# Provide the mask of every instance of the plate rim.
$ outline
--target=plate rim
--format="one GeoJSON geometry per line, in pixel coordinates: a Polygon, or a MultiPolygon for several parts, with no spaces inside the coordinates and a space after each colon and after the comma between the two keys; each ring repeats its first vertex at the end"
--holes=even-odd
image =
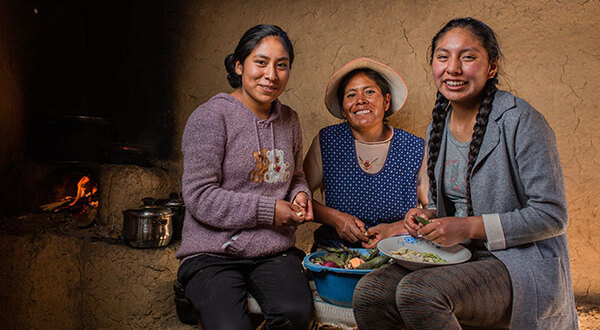
{"type": "MultiPolygon", "coordinates": [[[[425,240],[423,239],[419,239],[407,234],[402,235],[398,235],[390,237],[385,238],[378,242],[377,247],[380,252],[381,253],[391,258],[395,261],[397,260],[406,263],[417,266],[427,267],[446,266],[459,264],[467,262],[472,258],[472,254],[470,250],[460,244],[453,246],[461,248],[457,251],[466,251],[469,257],[462,261],[457,261],[441,263],[430,263],[414,261],[408,260],[392,254],[382,249],[382,242],[386,241],[390,241],[395,239],[408,238],[408,237],[413,238],[416,240],[425,240]]],[[[444,248],[443,246],[439,248],[444,248]]]]}

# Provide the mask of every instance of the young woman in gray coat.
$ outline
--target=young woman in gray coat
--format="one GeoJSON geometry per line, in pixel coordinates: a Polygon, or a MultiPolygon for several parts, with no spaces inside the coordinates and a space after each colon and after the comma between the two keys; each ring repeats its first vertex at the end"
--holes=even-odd
{"type": "Polygon", "coordinates": [[[355,291],[353,304],[355,317],[360,329],[386,329],[404,327],[411,329],[459,329],[463,326],[490,328],[535,329],[577,329],[577,318],[572,289],[566,232],[568,217],[564,183],[554,133],[542,115],[524,101],[507,92],[496,90],[499,52],[495,34],[486,24],[471,18],[458,18],[447,23],[432,40],[431,63],[434,81],[438,92],[433,114],[433,121],[428,130],[428,172],[432,205],[425,209],[411,209],[406,215],[405,226],[411,235],[432,241],[441,246],[466,245],[474,255],[468,263],[409,271],[397,265],[391,265],[365,276],[359,283],[355,291]],[[417,214],[431,222],[424,226],[414,219],[417,214]]]}

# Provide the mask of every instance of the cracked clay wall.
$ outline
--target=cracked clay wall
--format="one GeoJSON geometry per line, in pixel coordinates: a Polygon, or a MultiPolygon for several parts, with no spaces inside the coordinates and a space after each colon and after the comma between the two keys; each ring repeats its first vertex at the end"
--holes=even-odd
{"type": "MultiPolygon", "coordinates": [[[[556,133],[568,194],[570,221],[568,230],[574,286],[577,298],[600,302],[600,234],[600,226],[594,226],[596,216],[600,213],[598,188],[600,184],[600,139],[598,105],[600,50],[600,1],[366,1],[350,0],[328,1],[246,1],[207,1],[189,2],[181,16],[182,31],[177,57],[172,59],[179,64],[177,95],[179,141],[187,117],[199,105],[218,92],[231,90],[227,83],[223,61],[225,56],[233,51],[243,31],[259,23],[277,24],[287,31],[294,44],[296,58],[288,86],[281,99],[299,113],[302,125],[305,151],[320,128],[337,122],[326,110],[322,102],[329,75],[353,57],[366,56],[377,59],[393,67],[404,77],[409,89],[408,101],[402,111],[391,118],[391,124],[423,137],[434,100],[435,92],[427,59],[427,50],[432,37],[451,17],[472,16],[486,22],[499,36],[504,57],[501,67],[500,88],[514,92],[543,113],[556,133]]],[[[300,247],[308,246],[313,226],[305,226],[298,233],[300,247]]]]}

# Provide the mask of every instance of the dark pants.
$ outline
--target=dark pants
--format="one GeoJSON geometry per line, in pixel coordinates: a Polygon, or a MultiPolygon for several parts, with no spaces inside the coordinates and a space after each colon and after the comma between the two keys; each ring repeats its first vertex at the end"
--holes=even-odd
{"type": "Polygon", "coordinates": [[[511,312],[512,290],[508,271],[497,258],[454,265],[422,269],[415,271],[409,271],[397,265],[390,265],[372,272],[362,278],[355,289],[353,300],[354,315],[359,329],[460,329],[466,326],[488,329],[508,328],[511,312]]]}
{"type": "Polygon", "coordinates": [[[264,329],[308,329],[312,322],[314,311],[311,291],[301,263],[303,253],[294,248],[278,255],[253,259],[229,259],[206,255],[201,255],[185,261],[178,270],[178,280],[185,288],[186,297],[200,314],[200,324],[205,330],[220,329],[253,329],[247,310],[248,292],[256,299],[260,306],[266,321],[264,329]]]}

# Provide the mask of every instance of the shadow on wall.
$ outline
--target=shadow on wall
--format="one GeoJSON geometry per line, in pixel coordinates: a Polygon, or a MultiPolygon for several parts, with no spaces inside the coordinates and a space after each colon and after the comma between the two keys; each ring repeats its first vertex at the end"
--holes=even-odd
{"type": "MultiPolygon", "coordinates": [[[[178,2],[125,2],[113,5],[100,2],[74,0],[42,3],[27,9],[32,13],[28,19],[33,32],[27,43],[28,50],[33,56],[25,64],[25,97],[26,101],[28,149],[31,156],[44,156],[56,140],[62,142],[65,131],[63,127],[64,118],[82,117],[103,119],[110,124],[108,128],[93,122],[88,128],[94,135],[105,136],[112,143],[141,146],[146,147],[155,158],[166,159],[171,156],[174,137],[173,88],[173,47],[179,33],[173,12],[178,12],[178,2]],[[58,122],[52,129],[40,129],[58,122]]],[[[89,119],[80,125],[90,124],[89,119]]]]}
{"type": "Polygon", "coordinates": [[[23,162],[68,162],[89,161],[103,163],[114,163],[134,152],[147,154],[151,159],[170,160],[177,156],[174,150],[176,129],[174,104],[175,94],[175,47],[179,41],[180,29],[176,14],[180,12],[181,1],[152,2],[129,1],[117,3],[92,2],[81,0],[46,2],[4,2],[0,15],[3,19],[3,34],[11,44],[10,49],[2,49],[0,60],[13,66],[17,75],[7,76],[14,92],[0,106],[10,108],[11,114],[3,124],[9,127],[19,127],[19,132],[11,135],[4,141],[8,145],[21,145],[20,154],[11,153],[10,164],[0,164],[0,176],[5,178],[0,197],[3,201],[0,216],[14,215],[29,207],[26,200],[30,189],[21,187],[32,173],[23,173],[24,168],[35,171],[35,166],[21,166],[23,162]]]}

